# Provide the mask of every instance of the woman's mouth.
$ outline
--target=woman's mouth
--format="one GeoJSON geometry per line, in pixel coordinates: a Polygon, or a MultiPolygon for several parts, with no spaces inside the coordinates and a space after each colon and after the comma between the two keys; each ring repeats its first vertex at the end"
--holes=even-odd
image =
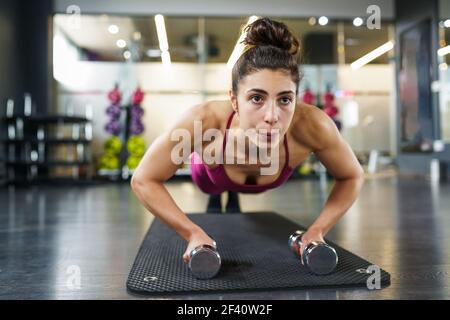
{"type": "Polygon", "coordinates": [[[260,133],[260,137],[266,140],[267,141],[275,140],[278,134],[279,133],[273,132],[267,132],[265,133],[260,133]]]}

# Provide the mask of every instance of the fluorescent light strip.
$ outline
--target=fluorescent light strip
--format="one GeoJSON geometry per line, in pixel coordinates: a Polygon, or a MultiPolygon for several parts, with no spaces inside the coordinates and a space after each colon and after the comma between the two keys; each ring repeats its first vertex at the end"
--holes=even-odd
{"type": "Polygon", "coordinates": [[[161,14],[157,14],[155,17],[155,22],[157,30],[157,34],[159,42],[159,46],[161,51],[168,51],[169,49],[165,25],[164,18],[161,14]]]}
{"type": "Polygon", "coordinates": [[[363,66],[373,60],[392,49],[394,47],[394,43],[391,41],[388,42],[370,52],[352,63],[351,66],[352,69],[357,69],[363,66]]]}
{"type": "Polygon", "coordinates": [[[439,56],[444,56],[450,53],[450,45],[439,49],[437,52],[439,56]]]}
{"type": "Polygon", "coordinates": [[[170,66],[171,64],[171,60],[170,55],[168,51],[162,51],[161,56],[162,62],[164,66],[170,66]]]}
{"type": "MultiPolygon", "coordinates": [[[[234,65],[239,58],[244,48],[244,44],[240,43],[245,39],[246,33],[242,32],[236,44],[228,61],[227,64],[228,69],[232,69],[234,65]]],[[[255,21],[260,17],[256,16],[251,16],[247,22],[244,28],[255,21]]]]}

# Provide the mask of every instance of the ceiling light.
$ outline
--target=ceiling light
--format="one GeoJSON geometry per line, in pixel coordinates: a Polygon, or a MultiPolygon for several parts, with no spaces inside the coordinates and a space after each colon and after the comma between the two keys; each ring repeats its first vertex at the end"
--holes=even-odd
{"type": "Polygon", "coordinates": [[[317,23],[317,19],[314,17],[310,17],[308,20],[309,25],[313,25],[312,26],[316,24],[317,23]]]}
{"type": "Polygon", "coordinates": [[[146,53],[148,57],[153,58],[157,58],[161,57],[161,50],[157,49],[148,49],[146,53]]]}
{"type": "Polygon", "coordinates": [[[114,25],[110,25],[108,28],[109,33],[113,34],[117,34],[119,31],[119,30],[118,26],[113,24],[114,25]]]}
{"type": "Polygon", "coordinates": [[[394,47],[394,43],[391,41],[388,42],[370,52],[352,63],[351,66],[352,69],[357,69],[363,66],[373,60],[392,49],[394,47]]]}
{"type": "Polygon", "coordinates": [[[155,22],[157,30],[157,34],[159,42],[160,50],[163,51],[168,51],[169,49],[165,24],[164,18],[162,14],[157,14],[155,17],[155,22]]]}
{"type": "Polygon", "coordinates": [[[327,22],[329,21],[327,17],[323,16],[322,16],[318,19],[318,23],[323,26],[329,23],[327,22]]]}
{"type": "Polygon", "coordinates": [[[127,45],[125,40],[121,39],[118,39],[116,43],[117,47],[121,48],[125,48],[126,46],[127,45]]]}
{"type": "Polygon", "coordinates": [[[161,54],[161,56],[162,62],[164,66],[170,66],[171,64],[171,60],[170,55],[168,51],[163,51],[161,54]]]}
{"type": "Polygon", "coordinates": [[[356,17],[353,21],[353,25],[357,27],[361,26],[363,23],[363,19],[359,17],[356,17]]]}
{"type": "Polygon", "coordinates": [[[137,41],[141,40],[142,35],[141,34],[139,31],[135,31],[133,34],[133,38],[136,42],[137,41]]]}
{"type": "Polygon", "coordinates": [[[439,56],[444,56],[448,54],[449,52],[450,54],[450,45],[447,46],[442,48],[440,48],[437,52],[439,56]]]}

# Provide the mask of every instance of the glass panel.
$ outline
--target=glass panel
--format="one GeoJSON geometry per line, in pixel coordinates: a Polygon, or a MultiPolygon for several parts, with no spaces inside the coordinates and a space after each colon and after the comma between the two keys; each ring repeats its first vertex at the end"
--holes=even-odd
{"type": "Polygon", "coordinates": [[[430,77],[429,69],[430,63],[430,51],[427,50],[430,39],[430,26],[429,21],[424,21],[403,32],[400,36],[400,58],[399,83],[400,89],[400,116],[401,134],[400,138],[402,151],[409,152],[431,151],[430,141],[433,137],[432,116],[431,108],[430,77]]]}
{"type": "MultiPolygon", "coordinates": [[[[161,61],[161,56],[154,16],[140,17],[134,17],[103,15],[81,15],[79,23],[74,24],[71,15],[57,14],[54,18],[54,33],[64,37],[77,51],[78,59],[86,61],[116,61],[157,62],[161,61]]],[[[214,63],[220,63],[227,62],[239,36],[241,28],[247,21],[249,17],[164,17],[169,47],[171,62],[188,62],[197,63],[199,59],[200,35],[203,20],[208,55],[206,61],[214,63]]],[[[317,19],[292,18],[272,17],[277,20],[286,23],[296,36],[301,40],[303,64],[330,64],[337,63],[337,21],[331,20],[325,25],[319,25],[317,19]]],[[[357,28],[350,22],[344,22],[345,44],[345,63],[350,63],[388,41],[388,23],[382,23],[380,30],[370,30],[363,25],[357,28]]],[[[388,63],[387,55],[383,55],[370,63],[388,63]]]]}
{"type": "Polygon", "coordinates": [[[248,21],[249,17],[244,17],[240,18],[205,18],[205,26],[207,37],[208,57],[207,61],[213,63],[226,63],[228,60],[233,50],[240,35],[241,29],[248,21]]]}
{"type": "MultiPolygon", "coordinates": [[[[345,61],[348,65],[373,50],[389,41],[389,31],[388,33],[389,24],[383,22],[380,29],[369,29],[363,24],[359,27],[354,26],[352,22],[347,22],[344,24],[345,44],[345,61]]],[[[388,55],[384,54],[369,62],[375,64],[388,64],[388,55]]]]}
{"type": "MultiPolygon", "coordinates": [[[[440,101],[440,111],[441,133],[441,139],[447,142],[450,142],[450,70],[447,65],[450,64],[450,54],[448,54],[439,57],[439,62],[440,84],[441,82],[439,95],[440,101]]],[[[443,48],[450,45],[450,20],[444,20],[439,23],[439,29],[440,47],[443,48]]]]}
{"type": "Polygon", "coordinates": [[[302,55],[302,63],[307,64],[330,64],[337,63],[337,25],[335,21],[330,21],[325,25],[319,25],[316,19],[298,19],[276,18],[275,19],[285,23],[301,41],[302,55]]]}
{"type": "MultiPolygon", "coordinates": [[[[57,14],[54,18],[54,33],[63,37],[76,49],[80,60],[91,61],[124,61],[129,60],[139,62],[161,62],[161,56],[154,16],[144,17],[132,17],[81,15],[79,25],[73,24],[71,15],[57,14]]],[[[171,62],[197,62],[198,18],[165,17],[165,24],[169,47],[171,62]]]]}
{"type": "MultiPolygon", "coordinates": [[[[197,17],[191,18],[165,17],[165,22],[169,47],[172,62],[198,62],[197,43],[199,36],[199,30],[198,19],[197,17]]],[[[159,41],[156,39],[155,45],[156,43],[155,49],[158,48],[159,41]]],[[[152,34],[157,35],[156,31],[152,34]]],[[[153,19],[152,22],[154,26],[153,19]]]]}

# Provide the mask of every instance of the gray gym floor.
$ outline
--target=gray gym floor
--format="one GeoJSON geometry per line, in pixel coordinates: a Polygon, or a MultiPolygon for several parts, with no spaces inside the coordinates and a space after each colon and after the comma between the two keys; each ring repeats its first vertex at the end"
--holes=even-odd
{"type": "MultiPolygon", "coordinates": [[[[90,186],[38,186],[27,188],[0,188],[0,299],[137,299],[141,298],[128,293],[125,285],[127,276],[141,242],[154,217],[140,205],[127,183],[90,186]],[[74,277],[79,270],[79,286],[74,277]]],[[[421,177],[388,174],[368,178],[356,203],[327,237],[343,247],[380,266],[391,274],[391,286],[380,290],[357,289],[353,288],[273,291],[269,292],[225,293],[158,297],[181,299],[450,299],[450,192],[448,183],[437,185],[421,177]]],[[[319,212],[326,195],[317,180],[291,180],[281,188],[258,195],[240,195],[242,211],[275,211],[296,222],[307,225],[311,223],[319,212]]],[[[166,184],[180,208],[186,212],[203,212],[208,198],[187,181],[171,181],[166,184]]],[[[329,183],[325,188],[325,192],[331,188],[329,183]]]]}

